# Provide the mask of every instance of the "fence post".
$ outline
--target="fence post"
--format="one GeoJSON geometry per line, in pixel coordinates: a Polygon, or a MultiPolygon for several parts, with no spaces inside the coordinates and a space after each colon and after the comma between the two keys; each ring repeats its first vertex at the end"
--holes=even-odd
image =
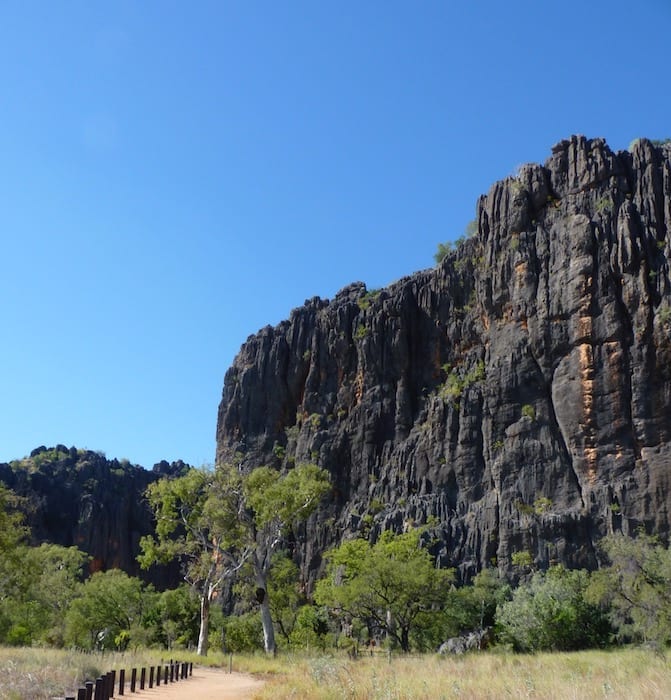
{"type": "Polygon", "coordinates": [[[189,675],[193,676],[193,662],[190,662],[189,665],[189,675]]]}
{"type": "Polygon", "coordinates": [[[95,682],[95,700],[108,700],[104,696],[104,682],[102,677],[98,677],[95,682]]]}
{"type": "Polygon", "coordinates": [[[86,681],[85,686],[86,695],[85,696],[85,700],[92,700],[93,696],[93,691],[94,683],[91,681],[86,681]]]}
{"type": "Polygon", "coordinates": [[[119,691],[119,695],[122,696],[125,694],[125,669],[120,669],[119,672],[119,687],[118,685],[119,691]]]}
{"type": "Polygon", "coordinates": [[[116,674],[116,670],[113,670],[107,673],[108,682],[109,698],[114,698],[115,688],[116,674]]]}
{"type": "Polygon", "coordinates": [[[131,673],[131,679],[130,690],[131,694],[136,692],[137,670],[136,668],[132,668],[131,673]]]}
{"type": "Polygon", "coordinates": [[[149,686],[150,690],[153,686],[154,682],[154,666],[150,666],[149,669],[149,686]]]}
{"type": "Polygon", "coordinates": [[[156,668],[156,687],[160,686],[161,680],[161,665],[157,665],[156,668]]]}
{"type": "Polygon", "coordinates": [[[78,700],[86,700],[86,688],[81,686],[78,690],[77,699],[78,700]]]}
{"type": "Polygon", "coordinates": [[[145,688],[146,674],[146,668],[142,666],[140,677],[140,690],[144,690],[145,688]]]}

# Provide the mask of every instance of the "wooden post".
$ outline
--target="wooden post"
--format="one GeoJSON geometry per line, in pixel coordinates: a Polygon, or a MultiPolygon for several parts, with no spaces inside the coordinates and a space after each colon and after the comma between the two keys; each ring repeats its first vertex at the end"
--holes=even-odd
{"type": "Polygon", "coordinates": [[[228,673],[231,674],[232,672],[233,656],[232,652],[229,656],[229,666],[228,673]]]}
{"type": "Polygon", "coordinates": [[[86,688],[81,686],[78,690],[77,699],[78,700],[86,700],[86,688]]]}
{"type": "MultiPolygon", "coordinates": [[[[168,682],[169,677],[170,675],[169,670],[170,666],[166,664],[164,670],[164,684],[165,686],[168,682]]],[[[172,678],[170,678],[170,681],[172,681],[172,678]]]]}
{"type": "Polygon", "coordinates": [[[146,669],[144,666],[141,670],[140,679],[140,690],[144,690],[145,688],[146,674],[146,669]]]}
{"type": "Polygon", "coordinates": [[[160,686],[161,678],[161,666],[157,664],[156,669],[156,687],[160,686]]]}
{"type": "Polygon", "coordinates": [[[105,695],[104,690],[104,681],[102,677],[98,677],[95,682],[95,694],[94,696],[95,700],[108,700],[103,696],[105,695]]]}
{"type": "Polygon", "coordinates": [[[122,696],[125,694],[125,669],[120,669],[119,672],[119,695],[122,696]]]}
{"type": "Polygon", "coordinates": [[[169,668],[169,671],[170,683],[174,682],[174,667],[172,662],[172,660],[167,668],[169,668]]]}
{"type": "Polygon", "coordinates": [[[193,662],[190,662],[189,665],[189,675],[193,676],[193,662]]]}
{"type": "Polygon", "coordinates": [[[116,670],[113,670],[108,673],[109,679],[109,697],[114,699],[116,680],[116,670]]]}
{"type": "Polygon", "coordinates": [[[92,681],[88,681],[85,683],[86,695],[85,700],[92,700],[93,696],[93,690],[94,684],[92,681]]]}
{"type": "Polygon", "coordinates": [[[132,668],[131,673],[131,681],[130,690],[131,694],[136,692],[137,670],[136,668],[132,668]]]}

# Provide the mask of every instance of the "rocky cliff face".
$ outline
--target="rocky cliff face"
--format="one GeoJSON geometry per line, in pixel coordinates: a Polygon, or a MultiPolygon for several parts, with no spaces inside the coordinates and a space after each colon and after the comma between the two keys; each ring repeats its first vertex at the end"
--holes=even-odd
{"type": "Polygon", "coordinates": [[[140,538],[154,531],[151,511],[143,496],[148,485],[162,476],[176,474],[189,467],[180,462],[169,464],[163,461],[149,471],[123,460],[107,460],[104,455],[91,451],[58,445],[49,449],[43,446],[33,450],[29,458],[0,465],[0,481],[25,500],[26,521],[30,528],[33,543],[50,542],[64,546],[76,546],[91,556],[90,571],[120,568],[132,575],[139,575],[162,588],[176,586],[180,581],[178,566],[154,567],[148,572],[141,572],[136,560],[140,538]]]}
{"type": "Polygon", "coordinates": [[[266,463],[281,468],[312,460],[331,472],[334,488],[331,499],[298,535],[300,557],[307,574],[318,570],[322,551],[355,531],[374,537],[382,530],[435,519],[436,555],[442,565],[456,566],[464,578],[491,564],[510,574],[515,552],[529,553],[539,568],[556,561],[577,568],[597,565],[596,541],[615,529],[631,534],[639,527],[669,538],[671,497],[671,287],[669,277],[671,241],[671,147],[640,140],[627,152],[613,153],[602,139],[571,138],[556,145],[545,165],[524,165],[516,176],[497,183],[478,203],[478,234],[464,242],[436,268],[409,276],[382,290],[368,291],[362,283],[349,286],[330,301],[313,298],[275,328],[268,327],[248,339],[226,375],[217,426],[217,461],[237,459],[247,469],[266,463]]]}

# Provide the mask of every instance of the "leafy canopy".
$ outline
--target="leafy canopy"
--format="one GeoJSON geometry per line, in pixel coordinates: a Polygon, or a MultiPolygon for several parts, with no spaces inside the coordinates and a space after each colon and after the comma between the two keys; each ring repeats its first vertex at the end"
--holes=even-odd
{"type": "Polygon", "coordinates": [[[393,642],[406,652],[410,649],[410,634],[415,628],[429,623],[428,617],[444,606],[454,577],[453,571],[437,569],[429,552],[421,544],[424,527],[399,535],[386,531],[374,546],[361,539],[351,540],[327,554],[328,568],[326,577],[318,582],[314,599],[319,603],[366,622],[370,626],[383,630],[393,642]]]}

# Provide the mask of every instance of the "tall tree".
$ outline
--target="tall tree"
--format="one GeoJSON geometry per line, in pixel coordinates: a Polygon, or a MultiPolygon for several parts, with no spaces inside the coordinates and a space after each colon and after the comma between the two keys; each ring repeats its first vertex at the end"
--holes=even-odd
{"type": "Polygon", "coordinates": [[[198,654],[207,655],[210,604],[226,580],[237,576],[249,561],[255,579],[264,633],[264,645],[267,653],[275,653],[274,630],[267,589],[267,583],[272,557],[292,524],[310,516],[329,486],[327,473],[314,465],[300,465],[284,474],[263,466],[245,475],[232,465],[219,465],[214,470],[196,469],[177,479],[163,479],[149,486],[147,496],[156,517],[156,535],[142,538],[140,563],[145,568],[156,562],[167,562],[176,557],[182,559],[185,569],[185,580],[199,593],[201,608],[198,654]]]}
{"type": "Polygon", "coordinates": [[[587,593],[589,598],[607,608],[612,622],[623,639],[649,642],[663,647],[671,641],[671,551],[665,547],[655,538],[641,533],[635,539],[619,533],[605,537],[600,543],[600,548],[608,558],[610,564],[593,573],[587,593]]]}
{"type": "Polygon", "coordinates": [[[232,577],[251,555],[252,547],[246,536],[245,517],[245,503],[242,477],[233,470],[213,470],[202,468],[191,470],[184,475],[175,479],[165,478],[150,485],[146,494],[156,519],[155,536],[144,536],[140,542],[142,553],[138,559],[144,569],[156,562],[165,563],[177,558],[182,560],[184,580],[198,593],[200,604],[200,624],[197,649],[198,655],[206,655],[208,650],[209,617],[212,600],[221,589],[226,579],[232,577]]]}
{"type": "Polygon", "coordinates": [[[411,634],[415,628],[429,622],[430,615],[445,605],[454,576],[453,570],[437,569],[429,552],[420,544],[424,529],[420,528],[400,535],[395,535],[389,531],[384,533],[374,546],[361,539],[349,541],[327,554],[328,568],[326,577],[318,582],[315,594],[316,601],[383,630],[390,640],[406,652],[410,650],[411,634]]]}

